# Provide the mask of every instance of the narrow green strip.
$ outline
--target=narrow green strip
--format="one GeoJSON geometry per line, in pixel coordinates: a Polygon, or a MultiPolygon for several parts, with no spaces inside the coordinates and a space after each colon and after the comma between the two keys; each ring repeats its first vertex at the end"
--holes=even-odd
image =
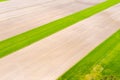
{"type": "Polygon", "coordinates": [[[0,2],[6,1],[8,0],[0,0],[0,2]]]}
{"type": "Polygon", "coordinates": [[[29,45],[48,36],[61,30],[65,28],[69,27],[69,26],[74,24],[91,16],[110,7],[119,3],[120,1],[120,0],[109,0],[107,1],[94,6],[81,11],[65,17],[49,23],[34,29],[18,35],[5,40],[0,42],[0,58],[1,58],[11,53],[16,51],[29,45]]]}
{"type": "Polygon", "coordinates": [[[120,30],[119,30],[108,39],[100,45],[97,47],[84,58],[80,61],[68,71],[57,80],[120,80],[120,69],[119,71],[120,67],[120,30]]]}

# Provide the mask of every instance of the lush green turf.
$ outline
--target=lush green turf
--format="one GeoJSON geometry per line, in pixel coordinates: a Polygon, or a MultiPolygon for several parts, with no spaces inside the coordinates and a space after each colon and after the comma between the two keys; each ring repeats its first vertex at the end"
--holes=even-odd
{"type": "Polygon", "coordinates": [[[2,41],[0,41],[0,58],[1,58],[11,53],[16,51],[29,45],[48,36],[65,28],[67,28],[67,27],[76,23],[93,15],[110,7],[119,3],[120,1],[120,0],[110,0],[105,2],[104,2],[94,6],[81,11],[77,12],[73,14],[60,19],[49,23],[34,29],[18,35],[2,41]]]}
{"type": "Polygon", "coordinates": [[[118,30],[118,31],[105,41],[97,47],[92,51],[84,58],[80,61],[68,71],[57,80],[120,80],[120,30],[118,30]]]}

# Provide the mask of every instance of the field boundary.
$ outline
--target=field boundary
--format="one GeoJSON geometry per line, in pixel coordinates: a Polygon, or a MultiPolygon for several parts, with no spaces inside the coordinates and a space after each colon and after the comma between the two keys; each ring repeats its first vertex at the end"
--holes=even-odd
{"type": "Polygon", "coordinates": [[[0,41],[0,58],[1,58],[12,53],[29,45],[33,43],[49,36],[59,31],[71,26],[72,25],[83,20],[100,12],[106,9],[119,3],[120,3],[120,0],[109,0],[105,2],[103,2],[101,3],[96,5],[83,10],[67,16],[63,18],[61,18],[52,22],[46,24],[36,28],[23,33],[12,37],[2,41],[0,41]]]}
{"type": "MultiPolygon", "coordinates": [[[[112,72],[111,70],[111,73],[110,72],[108,73],[107,71],[108,69],[110,70],[112,68],[109,66],[110,68],[109,68],[107,68],[110,64],[113,58],[114,59],[116,58],[119,59],[119,60],[117,61],[120,61],[120,57],[115,57],[119,55],[119,50],[120,52],[119,46],[120,48],[120,41],[119,43],[120,37],[120,28],[118,31],[114,33],[114,34],[104,41],[98,46],[93,50],[86,56],[81,60],[79,61],[72,67],[61,76],[57,79],[60,80],[79,80],[77,79],[82,80],[101,80],[101,76],[102,78],[102,80],[105,80],[103,79],[104,77],[102,76],[108,76],[108,77],[111,76],[111,75],[108,75],[109,74],[112,74],[112,77],[113,76],[117,78],[116,80],[118,80],[117,76],[118,77],[120,78],[120,74],[115,73],[117,74],[116,76],[114,71],[113,74],[112,72]],[[104,74],[106,73],[107,73],[107,74],[107,75],[103,75],[104,74]]],[[[113,62],[115,66],[116,64],[115,68],[116,70],[116,67],[119,67],[118,62],[114,62],[113,62]]]]}

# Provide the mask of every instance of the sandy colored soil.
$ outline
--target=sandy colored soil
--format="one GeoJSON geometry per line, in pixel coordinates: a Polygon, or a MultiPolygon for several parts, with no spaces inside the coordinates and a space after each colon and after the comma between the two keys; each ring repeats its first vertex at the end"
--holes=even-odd
{"type": "Polygon", "coordinates": [[[22,4],[23,3],[18,0],[18,2],[15,0],[11,1],[7,3],[4,3],[4,5],[0,4],[1,9],[4,8],[2,9],[4,10],[0,10],[1,11],[0,16],[0,40],[4,40],[5,39],[21,33],[34,28],[47,23],[63,17],[73,13],[84,9],[88,7],[93,6],[91,5],[82,3],[72,0],[67,1],[65,0],[53,0],[55,1],[51,0],[52,1],[48,0],[43,1],[41,0],[37,0],[37,4],[36,2],[35,4],[36,1],[32,0],[28,1],[30,0],[26,1],[29,3],[27,4],[23,1],[24,4],[22,4]],[[21,4],[21,7],[20,4],[18,5],[16,4],[18,3],[21,3],[21,4]],[[15,8],[15,6],[17,6],[19,7],[15,8]],[[2,27],[3,26],[5,27],[2,27]]]}
{"type": "Polygon", "coordinates": [[[97,4],[105,1],[107,0],[75,0],[78,1],[82,3],[89,4],[97,4]]]}
{"type": "MultiPolygon", "coordinates": [[[[119,13],[120,5],[117,5],[100,13],[89,18],[74,25],[55,34],[35,43],[8,56],[1,59],[0,60],[0,80],[54,80],[60,76],[77,62],[90,52],[93,49],[107,38],[112,34],[117,31],[120,27],[120,20],[119,13]]],[[[12,16],[11,15],[9,19],[8,18],[3,16],[2,20],[0,22],[0,40],[2,40],[9,37],[20,33],[33,28],[39,25],[41,25],[48,22],[53,20],[64,16],[80,10],[89,6],[91,6],[83,4],[83,5],[72,0],[68,1],[62,0],[64,1],[58,1],[56,0],[52,3],[50,3],[48,7],[46,7],[45,11],[38,11],[39,7],[43,7],[44,6],[39,6],[30,8],[28,9],[27,7],[28,12],[26,12],[26,8],[25,7],[24,15],[20,14],[18,14],[15,10],[16,17],[12,16]],[[29,10],[31,11],[32,8],[34,10],[30,13],[29,10]],[[53,6],[53,3],[54,3],[55,6],[53,6]],[[58,3],[59,5],[55,4],[58,3]],[[41,15],[37,15],[40,14],[41,12],[41,15]]],[[[4,14],[0,14],[0,16],[6,14],[4,15],[13,14],[14,16],[14,11],[10,11],[12,12],[5,12],[4,14]]]]}

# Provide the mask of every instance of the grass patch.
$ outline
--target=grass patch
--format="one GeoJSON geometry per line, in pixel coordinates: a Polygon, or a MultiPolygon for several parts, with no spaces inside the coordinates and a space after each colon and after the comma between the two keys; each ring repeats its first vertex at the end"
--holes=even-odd
{"type": "Polygon", "coordinates": [[[0,0],[0,2],[3,2],[8,0],[0,0]]]}
{"type": "Polygon", "coordinates": [[[118,31],[105,41],[97,47],[92,51],[84,58],[80,61],[64,74],[57,80],[120,80],[120,69],[119,71],[120,65],[120,30],[118,30],[118,31]]]}
{"type": "Polygon", "coordinates": [[[103,2],[101,3],[91,7],[75,13],[71,15],[65,17],[49,23],[36,28],[31,30],[18,35],[12,37],[2,41],[0,41],[0,58],[1,58],[11,53],[16,51],[29,45],[48,36],[57,32],[70,26],[76,23],[89,17],[108,8],[119,3],[120,1],[120,0],[109,0],[105,2],[103,2]]]}

